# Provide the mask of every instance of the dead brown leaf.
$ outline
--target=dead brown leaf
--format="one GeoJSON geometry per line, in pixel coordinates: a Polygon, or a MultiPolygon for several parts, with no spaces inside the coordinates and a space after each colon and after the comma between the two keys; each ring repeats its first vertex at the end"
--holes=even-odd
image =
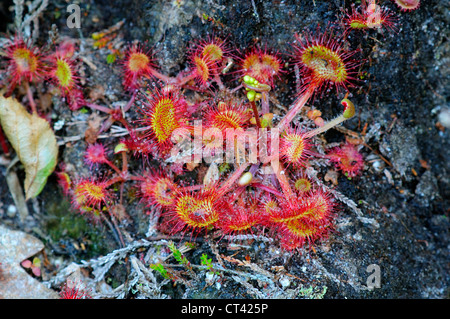
{"type": "Polygon", "coordinates": [[[90,98],[92,102],[94,102],[100,99],[103,99],[105,95],[105,88],[101,85],[97,85],[91,89],[89,93],[89,98],[90,98]]]}
{"type": "Polygon", "coordinates": [[[92,113],[88,120],[88,127],[85,132],[85,141],[89,144],[94,144],[96,141],[98,137],[101,124],[103,120],[103,118],[97,114],[96,113],[92,113]]]}
{"type": "Polygon", "coordinates": [[[334,170],[328,170],[324,177],[324,179],[326,182],[330,181],[334,184],[332,185],[338,185],[338,172],[337,172],[334,170]]]}
{"type": "Polygon", "coordinates": [[[189,162],[187,163],[186,164],[186,168],[188,171],[192,171],[193,170],[198,166],[199,166],[199,163],[189,162]]]}
{"type": "Polygon", "coordinates": [[[39,100],[40,102],[40,108],[44,113],[48,113],[51,109],[53,103],[52,98],[53,95],[50,93],[46,93],[42,95],[41,95],[39,100]]]}
{"type": "Polygon", "coordinates": [[[422,168],[429,170],[430,169],[430,165],[428,164],[426,160],[419,159],[420,164],[422,168]]]}
{"type": "Polygon", "coordinates": [[[16,172],[10,170],[6,175],[6,181],[10,192],[16,207],[19,213],[20,220],[23,222],[28,217],[29,213],[25,198],[22,187],[21,187],[19,179],[16,172]]]}

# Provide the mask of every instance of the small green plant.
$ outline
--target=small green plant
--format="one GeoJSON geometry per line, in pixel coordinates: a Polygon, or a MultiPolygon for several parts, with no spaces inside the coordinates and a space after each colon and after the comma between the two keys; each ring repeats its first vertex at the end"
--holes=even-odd
{"type": "Polygon", "coordinates": [[[171,279],[172,277],[165,268],[163,264],[157,263],[159,264],[154,264],[150,265],[150,268],[158,272],[163,278],[167,279],[171,279]]]}
{"type": "Polygon", "coordinates": [[[174,242],[169,242],[168,245],[169,248],[172,253],[172,255],[179,264],[184,266],[185,267],[189,270],[192,271],[192,267],[190,262],[176,246],[174,242]]]}
{"type": "Polygon", "coordinates": [[[211,274],[215,274],[217,275],[221,274],[217,271],[214,271],[214,267],[212,263],[212,258],[208,258],[208,255],[205,253],[204,252],[200,258],[201,262],[201,265],[206,267],[209,271],[211,274]]]}
{"type": "Polygon", "coordinates": [[[38,257],[34,257],[32,261],[28,259],[24,260],[21,264],[25,269],[30,269],[35,276],[37,277],[41,276],[41,261],[38,257]]]}

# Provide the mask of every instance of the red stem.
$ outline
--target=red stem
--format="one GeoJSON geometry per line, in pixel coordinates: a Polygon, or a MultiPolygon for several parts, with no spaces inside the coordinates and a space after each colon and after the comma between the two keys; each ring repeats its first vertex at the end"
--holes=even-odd
{"type": "Polygon", "coordinates": [[[284,117],[279,123],[277,126],[281,132],[285,129],[294,118],[300,111],[302,108],[307,102],[314,92],[314,91],[317,87],[317,84],[311,84],[304,94],[300,96],[292,107],[284,117]]]}
{"type": "Polygon", "coordinates": [[[87,103],[86,106],[92,109],[93,109],[109,114],[111,114],[112,111],[113,110],[107,107],[95,104],[89,103],[87,103]]]}
{"type": "Polygon", "coordinates": [[[252,186],[263,190],[273,194],[277,196],[281,196],[284,195],[277,190],[269,186],[259,183],[253,183],[249,186],[252,186]]]}
{"type": "Polygon", "coordinates": [[[249,165],[249,163],[244,163],[239,166],[239,167],[223,184],[218,190],[218,192],[217,190],[218,196],[223,196],[229,189],[237,179],[239,179],[242,174],[249,165]]]}
{"type": "Polygon", "coordinates": [[[260,119],[258,110],[257,109],[256,103],[254,101],[250,101],[250,103],[252,107],[253,112],[255,117],[256,123],[258,127],[258,128],[262,128],[260,119]]]}
{"type": "Polygon", "coordinates": [[[9,155],[9,150],[8,146],[6,142],[6,139],[3,133],[1,126],[0,127],[0,144],[2,148],[4,153],[6,154],[4,155],[9,155]]]}
{"type": "Polygon", "coordinates": [[[154,69],[151,70],[152,75],[156,77],[165,83],[172,83],[176,81],[176,79],[169,77],[161,73],[154,69]]]}
{"type": "Polygon", "coordinates": [[[109,160],[105,163],[108,165],[122,178],[124,172],[123,172],[114,164],[110,161],[109,160]]]}
{"type": "Polygon", "coordinates": [[[287,177],[285,169],[279,161],[272,161],[271,164],[274,172],[279,182],[285,196],[288,198],[295,196],[295,195],[289,183],[289,181],[287,177]],[[278,167],[275,167],[275,163],[277,163],[278,167]]]}
{"type": "Polygon", "coordinates": [[[131,98],[123,110],[125,112],[127,112],[131,107],[134,102],[138,91],[136,91],[138,90],[134,91],[131,97],[131,98]]]}
{"type": "Polygon", "coordinates": [[[25,86],[27,93],[27,95],[31,109],[33,114],[37,114],[37,109],[33,96],[29,83],[26,80],[25,82],[25,86]]]}
{"type": "Polygon", "coordinates": [[[126,152],[122,152],[122,172],[125,176],[128,172],[128,161],[126,152]]]}

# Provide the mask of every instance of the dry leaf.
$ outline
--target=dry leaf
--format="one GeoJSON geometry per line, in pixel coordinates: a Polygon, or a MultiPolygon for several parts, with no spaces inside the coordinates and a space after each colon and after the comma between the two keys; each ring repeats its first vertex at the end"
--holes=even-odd
{"type": "Polygon", "coordinates": [[[430,169],[430,165],[428,164],[426,160],[419,159],[420,164],[422,168],[429,170],[430,169]]]}
{"type": "Polygon", "coordinates": [[[89,94],[90,100],[91,98],[92,103],[98,100],[103,98],[105,95],[105,88],[101,85],[96,85],[95,87],[90,90],[89,94]]]}
{"type": "Polygon", "coordinates": [[[40,109],[46,112],[50,111],[53,103],[52,98],[53,95],[50,93],[44,93],[40,98],[40,109]]]}
{"type": "Polygon", "coordinates": [[[30,114],[16,99],[0,97],[0,123],[5,134],[16,152],[19,159],[24,166],[26,175],[24,185],[25,194],[27,200],[37,196],[42,190],[46,183],[48,177],[53,171],[57,163],[58,147],[54,133],[46,120],[40,117],[36,114],[30,114]]]}
{"type": "Polygon", "coordinates": [[[95,113],[92,113],[88,120],[88,127],[85,132],[85,141],[89,144],[94,144],[96,141],[98,137],[101,125],[103,118],[95,113]]]}
{"type": "Polygon", "coordinates": [[[20,220],[23,222],[29,215],[29,211],[26,202],[24,194],[18,178],[16,172],[12,171],[8,171],[6,175],[6,180],[9,190],[19,214],[20,220]]]}
{"type": "Polygon", "coordinates": [[[186,167],[188,171],[192,171],[193,170],[198,166],[199,166],[199,163],[192,162],[188,162],[187,164],[186,162],[186,167]]]}
{"type": "Polygon", "coordinates": [[[0,299],[38,299],[59,298],[59,295],[54,291],[48,288],[32,277],[20,266],[21,262],[35,255],[45,247],[42,242],[36,238],[21,231],[14,231],[0,225],[0,266],[1,270],[0,283],[0,299]]]}

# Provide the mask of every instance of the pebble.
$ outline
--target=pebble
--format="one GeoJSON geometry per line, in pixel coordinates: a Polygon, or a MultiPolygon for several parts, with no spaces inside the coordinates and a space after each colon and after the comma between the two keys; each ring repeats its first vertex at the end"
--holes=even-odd
{"type": "Polygon", "coordinates": [[[439,121],[444,127],[449,128],[450,128],[450,108],[447,108],[443,110],[442,109],[438,116],[438,119],[439,121]]]}
{"type": "Polygon", "coordinates": [[[279,281],[283,288],[285,288],[289,287],[291,282],[290,281],[287,277],[283,276],[279,281]]]}
{"type": "Polygon", "coordinates": [[[15,216],[17,212],[17,210],[16,206],[13,205],[9,205],[7,209],[7,216],[10,218],[16,217],[15,216]]]}

